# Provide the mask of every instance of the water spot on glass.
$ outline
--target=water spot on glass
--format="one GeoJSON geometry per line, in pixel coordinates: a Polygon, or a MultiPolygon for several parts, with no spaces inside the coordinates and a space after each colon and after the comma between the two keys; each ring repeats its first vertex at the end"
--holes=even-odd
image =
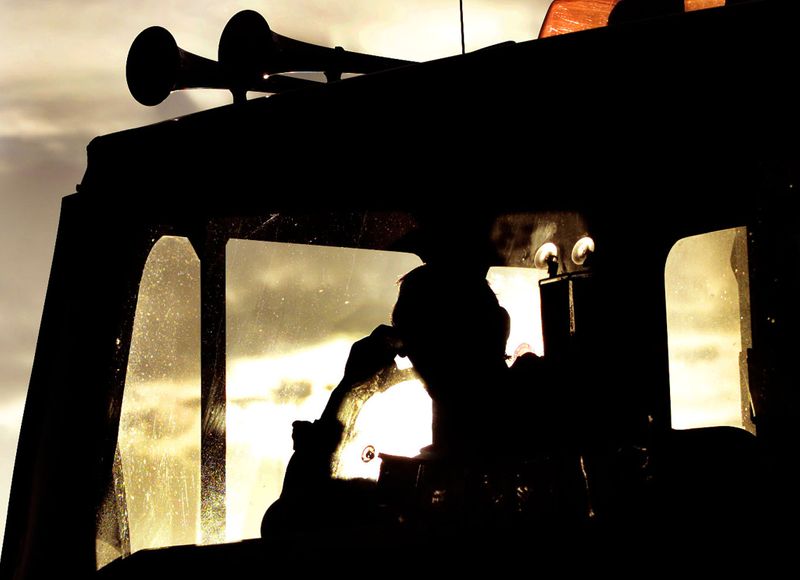
{"type": "MultiPolygon", "coordinates": [[[[199,261],[187,239],[167,236],[156,241],[147,260],[142,277],[131,339],[125,390],[123,396],[119,438],[121,475],[125,488],[123,497],[128,519],[131,550],[195,543],[198,539],[200,438],[200,394],[199,261]]],[[[118,337],[115,344],[120,347],[123,341],[118,337]]]]}
{"type": "Polygon", "coordinates": [[[376,451],[374,446],[368,444],[362,451],[361,458],[364,463],[368,463],[375,459],[376,455],[376,451]]]}

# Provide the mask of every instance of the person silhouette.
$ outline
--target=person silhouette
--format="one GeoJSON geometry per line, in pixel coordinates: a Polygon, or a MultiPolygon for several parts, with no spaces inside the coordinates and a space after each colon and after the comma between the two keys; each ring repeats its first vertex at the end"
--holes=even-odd
{"type": "Polygon", "coordinates": [[[546,389],[531,389],[532,381],[547,383],[549,374],[543,359],[531,353],[523,354],[509,367],[505,350],[510,328],[510,319],[486,280],[484,272],[424,263],[401,278],[398,297],[392,313],[392,326],[380,325],[369,335],[352,345],[342,380],[332,393],[320,418],[313,422],[298,421],[293,424],[294,453],[287,467],[281,498],[269,508],[262,524],[262,537],[275,528],[336,519],[336,514],[328,512],[346,505],[352,519],[352,506],[341,498],[372,493],[368,484],[337,481],[331,479],[331,462],[346,427],[340,420],[341,411],[353,389],[394,368],[397,354],[407,356],[424,384],[433,404],[432,445],[423,450],[425,456],[456,464],[523,455],[544,441],[552,440],[555,426],[547,421],[547,414],[539,421],[530,421],[530,411],[538,404],[548,406],[546,389]]]}

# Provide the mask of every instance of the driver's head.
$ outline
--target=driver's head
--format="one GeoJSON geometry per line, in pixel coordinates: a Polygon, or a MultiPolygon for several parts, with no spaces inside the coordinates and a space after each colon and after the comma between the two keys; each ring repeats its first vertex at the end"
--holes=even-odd
{"type": "Polygon", "coordinates": [[[505,309],[501,307],[485,278],[473,272],[425,264],[402,277],[397,301],[393,311],[392,321],[403,339],[408,356],[423,378],[430,379],[444,369],[453,369],[454,358],[462,358],[466,367],[484,364],[492,364],[505,359],[505,349],[509,331],[509,318],[505,309]]]}

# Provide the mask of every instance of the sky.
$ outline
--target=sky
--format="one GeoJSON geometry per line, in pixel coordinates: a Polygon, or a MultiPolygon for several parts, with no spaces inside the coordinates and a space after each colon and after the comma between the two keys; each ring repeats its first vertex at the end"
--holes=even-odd
{"type": "MultiPolygon", "coordinates": [[[[460,51],[458,2],[454,0],[265,0],[258,2],[214,0],[142,0],[132,3],[91,0],[31,0],[27,2],[0,0],[0,536],[4,532],[8,493],[19,428],[52,257],[61,198],[75,191],[86,167],[85,147],[94,136],[147,124],[230,102],[225,92],[176,93],[156,108],[141,107],[127,92],[123,68],[130,43],[141,30],[154,24],[170,29],[182,48],[215,59],[219,36],[227,20],[241,9],[257,9],[278,33],[309,42],[405,59],[424,60],[452,55],[460,51]]],[[[467,51],[507,40],[535,39],[550,0],[464,0],[467,51]]]]}

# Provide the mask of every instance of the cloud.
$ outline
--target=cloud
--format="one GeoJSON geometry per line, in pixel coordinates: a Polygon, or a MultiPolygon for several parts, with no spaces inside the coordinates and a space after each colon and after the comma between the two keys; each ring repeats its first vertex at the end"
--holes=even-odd
{"type": "MultiPolygon", "coordinates": [[[[6,81],[0,82],[0,138],[23,138],[29,140],[73,137],[80,139],[72,151],[83,152],[88,141],[95,136],[153,123],[217,106],[228,104],[231,100],[230,94],[223,91],[195,91],[174,93],[160,106],[151,108],[140,106],[128,93],[123,81],[110,75],[99,75],[87,81],[90,87],[76,87],[62,86],[49,89],[36,82],[17,83],[6,81]],[[117,86],[122,81],[122,87],[117,86]]],[[[51,151],[43,151],[45,160],[50,157],[51,151]]]]}
{"type": "Polygon", "coordinates": [[[0,335],[0,396],[23,393],[27,386],[55,241],[61,198],[74,192],[86,169],[86,146],[95,135],[109,132],[109,125],[120,122],[124,126],[142,125],[204,108],[210,99],[181,93],[173,95],[157,111],[140,107],[131,115],[112,98],[74,94],[57,98],[45,95],[27,101],[20,96],[27,91],[24,87],[9,88],[5,83],[0,83],[0,94],[4,95],[0,108],[0,243],[0,268],[5,274],[0,279],[0,318],[3,322],[3,331],[0,335]],[[112,114],[113,122],[104,119],[103,114],[112,114]]]}
{"type": "Polygon", "coordinates": [[[44,137],[0,137],[0,192],[3,206],[0,212],[0,270],[4,273],[0,280],[0,318],[3,322],[0,337],[0,403],[8,397],[22,396],[26,390],[42,310],[57,225],[60,198],[65,194],[71,193],[83,170],[85,139],[81,137],[51,136],[44,137]]]}
{"type": "MultiPolygon", "coordinates": [[[[175,97],[160,107],[148,110],[134,102],[127,91],[124,66],[130,44],[141,30],[156,23],[169,29],[184,49],[215,59],[219,35],[230,17],[242,8],[259,10],[278,33],[326,46],[341,45],[348,49],[419,60],[438,58],[459,52],[458,5],[451,0],[418,0],[401,2],[353,1],[347,3],[304,0],[289,2],[163,2],[148,0],[137,3],[135,10],[121,11],[118,4],[96,0],[81,3],[78,10],[73,2],[60,0],[43,3],[18,3],[0,25],[0,31],[8,46],[25,48],[0,52],[0,135],[53,136],[82,130],[92,136],[146,124],[203,107],[175,108],[175,97]]],[[[510,39],[525,40],[536,37],[548,1],[510,0],[499,2],[465,1],[465,23],[468,47],[473,49],[510,39]]],[[[230,102],[224,92],[215,97],[198,97],[200,106],[230,102]]]]}
{"type": "Polygon", "coordinates": [[[0,438],[6,438],[13,439],[15,443],[19,428],[20,419],[24,408],[25,400],[24,396],[17,396],[17,397],[5,399],[0,402],[0,438]]]}
{"type": "Polygon", "coordinates": [[[228,318],[231,329],[229,337],[240,356],[248,357],[262,354],[261,349],[297,349],[341,335],[360,337],[368,333],[378,324],[388,322],[397,291],[396,280],[419,264],[419,259],[412,255],[392,254],[391,259],[384,253],[319,246],[305,246],[233,240],[228,245],[228,286],[234,299],[229,302],[228,318]]]}
{"type": "MultiPolygon", "coordinates": [[[[137,34],[148,26],[159,25],[169,29],[184,49],[215,59],[219,37],[228,19],[240,9],[258,10],[278,33],[325,46],[340,45],[348,49],[411,59],[432,59],[458,53],[460,49],[458,3],[453,0],[410,0],[398,1],[352,0],[348,2],[317,0],[257,2],[235,1],[172,1],[144,0],[136,3],[135,9],[126,10],[115,3],[96,0],[81,2],[79,6],[66,0],[57,0],[44,3],[16,3],[0,26],[0,32],[10,46],[23,46],[29,50],[1,51],[0,56],[0,76],[14,82],[27,78],[37,78],[54,85],[81,84],[86,75],[99,72],[115,73],[121,80],[128,48],[137,34]]],[[[528,40],[536,37],[550,0],[464,0],[465,28],[468,49],[475,49],[507,40],[528,40]]]]}

